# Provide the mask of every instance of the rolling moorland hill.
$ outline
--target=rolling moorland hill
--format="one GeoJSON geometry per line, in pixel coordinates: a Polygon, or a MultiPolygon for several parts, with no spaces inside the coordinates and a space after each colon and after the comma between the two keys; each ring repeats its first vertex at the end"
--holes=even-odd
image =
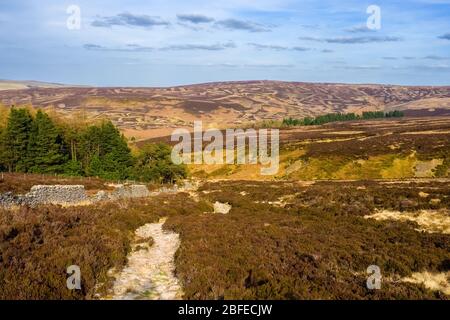
{"type": "Polygon", "coordinates": [[[68,86],[63,84],[57,83],[53,83],[37,81],[32,80],[24,81],[2,80],[0,80],[0,91],[7,90],[18,90],[22,89],[43,88],[55,88],[66,87],[68,86]]]}
{"type": "Polygon", "coordinates": [[[278,120],[290,116],[295,117],[314,116],[327,113],[348,112],[404,110],[406,116],[441,115],[450,114],[450,87],[435,87],[427,86],[415,87],[363,84],[359,85],[268,81],[242,81],[238,82],[221,82],[162,88],[132,88],[120,87],[114,88],[100,87],[28,86],[24,89],[19,87],[0,91],[0,102],[6,105],[16,105],[31,104],[36,107],[54,110],[69,116],[75,112],[84,112],[88,118],[108,117],[129,137],[134,137],[138,140],[167,135],[176,127],[184,127],[191,128],[193,120],[203,120],[206,125],[221,128],[238,126],[253,122],[265,120],[278,120]]]}

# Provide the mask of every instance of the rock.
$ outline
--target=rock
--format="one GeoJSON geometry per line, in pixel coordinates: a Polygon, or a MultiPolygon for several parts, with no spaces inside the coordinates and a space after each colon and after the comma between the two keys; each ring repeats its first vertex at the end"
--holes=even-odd
{"type": "Polygon", "coordinates": [[[19,205],[21,201],[21,198],[17,196],[16,196],[11,192],[7,192],[5,193],[1,193],[0,196],[0,206],[6,207],[10,207],[15,205],[19,205]]]}
{"type": "Polygon", "coordinates": [[[183,191],[196,190],[198,187],[198,182],[186,180],[184,180],[182,186],[181,184],[180,190],[183,191]]]}
{"type": "Polygon", "coordinates": [[[214,204],[214,213],[219,213],[226,214],[231,210],[232,206],[227,203],[221,203],[217,201],[214,204]]]}
{"type": "Polygon", "coordinates": [[[131,196],[134,198],[135,197],[147,197],[151,194],[145,185],[131,185],[130,188],[131,192],[131,196]]]}
{"type": "Polygon", "coordinates": [[[149,191],[145,185],[129,185],[131,186],[118,185],[114,191],[111,195],[111,197],[116,199],[121,198],[135,198],[146,197],[150,196],[150,192],[149,191]]]}
{"type": "Polygon", "coordinates": [[[159,192],[162,193],[175,193],[179,191],[177,185],[174,185],[174,186],[170,188],[166,187],[163,187],[159,189],[159,192]]]}
{"type": "Polygon", "coordinates": [[[421,198],[425,198],[429,196],[429,194],[421,191],[420,190],[419,195],[421,198]]]}
{"type": "Polygon", "coordinates": [[[110,196],[109,195],[106,191],[101,190],[99,191],[98,191],[96,195],[92,198],[92,201],[105,201],[110,200],[110,196]]]}

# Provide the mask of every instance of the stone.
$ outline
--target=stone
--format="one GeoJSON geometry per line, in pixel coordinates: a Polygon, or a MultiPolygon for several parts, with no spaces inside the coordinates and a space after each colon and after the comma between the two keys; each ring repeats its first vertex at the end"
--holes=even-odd
{"type": "Polygon", "coordinates": [[[228,214],[232,207],[230,204],[226,203],[221,203],[217,201],[214,204],[214,213],[228,214]]]}
{"type": "Polygon", "coordinates": [[[106,191],[101,190],[99,191],[98,191],[96,195],[95,194],[92,200],[95,201],[105,201],[110,200],[110,196],[109,195],[106,191]]]}
{"type": "Polygon", "coordinates": [[[131,185],[127,186],[123,185],[118,185],[112,194],[112,198],[133,198],[146,197],[150,196],[150,193],[148,189],[145,185],[131,185]]]}
{"type": "Polygon", "coordinates": [[[134,197],[147,197],[151,194],[145,185],[132,185],[130,186],[131,192],[131,196],[134,197]]]}
{"type": "Polygon", "coordinates": [[[16,196],[11,192],[7,192],[5,193],[1,193],[0,196],[0,206],[6,207],[10,207],[15,205],[19,205],[21,201],[21,198],[17,196],[16,196]]]}

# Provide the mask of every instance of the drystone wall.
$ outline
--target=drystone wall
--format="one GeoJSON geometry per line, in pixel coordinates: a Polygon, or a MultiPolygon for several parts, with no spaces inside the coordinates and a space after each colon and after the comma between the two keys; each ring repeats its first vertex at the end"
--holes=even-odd
{"type": "Polygon", "coordinates": [[[32,206],[40,204],[75,204],[83,202],[88,200],[87,194],[83,185],[36,185],[31,188],[30,192],[25,195],[26,203],[32,206]]]}
{"type": "Polygon", "coordinates": [[[15,195],[11,192],[4,193],[0,194],[0,207],[8,207],[20,205],[35,206],[45,204],[76,205],[86,203],[94,203],[100,201],[104,201],[131,198],[149,197],[151,194],[145,185],[119,185],[113,192],[109,193],[105,191],[100,191],[92,197],[87,196],[84,185],[36,185],[31,188],[30,192],[23,195],[15,195]]]}
{"type": "Polygon", "coordinates": [[[120,199],[135,198],[142,198],[163,193],[187,192],[198,188],[198,183],[193,183],[186,180],[183,185],[179,186],[175,185],[171,187],[163,187],[156,191],[150,192],[146,186],[137,184],[125,185],[115,185],[115,190],[111,192],[101,190],[93,196],[89,197],[83,185],[37,185],[32,187],[29,193],[21,195],[16,195],[11,192],[0,193],[0,207],[9,207],[21,205],[34,206],[46,204],[74,205],[95,203],[101,201],[111,201],[120,199]]]}
{"type": "Polygon", "coordinates": [[[34,206],[42,204],[60,204],[64,205],[77,204],[88,200],[85,189],[83,185],[36,185],[31,188],[30,192],[23,195],[15,195],[11,192],[0,194],[0,206],[7,207],[18,205],[23,205],[34,206]]]}
{"type": "Polygon", "coordinates": [[[118,185],[114,191],[111,195],[112,198],[135,198],[146,197],[150,196],[150,192],[149,191],[145,185],[129,185],[131,186],[118,185]]]}

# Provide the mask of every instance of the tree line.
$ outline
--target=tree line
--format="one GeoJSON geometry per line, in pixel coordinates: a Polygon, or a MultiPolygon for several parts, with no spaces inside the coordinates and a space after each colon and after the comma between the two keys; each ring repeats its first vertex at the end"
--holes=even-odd
{"type": "Polygon", "coordinates": [[[399,111],[391,111],[386,113],[382,111],[367,111],[369,112],[364,112],[360,115],[353,113],[332,113],[315,117],[308,117],[297,119],[291,117],[283,119],[282,124],[286,126],[298,126],[319,125],[332,122],[344,121],[359,120],[366,120],[370,119],[383,118],[402,117],[404,116],[403,112],[399,111]]]}
{"type": "Polygon", "coordinates": [[[77,121],[57,121],[40,109],[33,115],[28,108],[11,107],[5,112],[4,107],[0,112],[0,171],[31,173],[54,174],[60,174],[74,176],[94,176],[111,180],[119,180],[132,179],[147,182],[171,183],[187,176],[186,166],[173,164],[171,160],[171,147],[162,143],[146,145],[142,148],[132,152],[125,137],[111,121],[105,120],[95,123],[77,123],[77,121]]]}

